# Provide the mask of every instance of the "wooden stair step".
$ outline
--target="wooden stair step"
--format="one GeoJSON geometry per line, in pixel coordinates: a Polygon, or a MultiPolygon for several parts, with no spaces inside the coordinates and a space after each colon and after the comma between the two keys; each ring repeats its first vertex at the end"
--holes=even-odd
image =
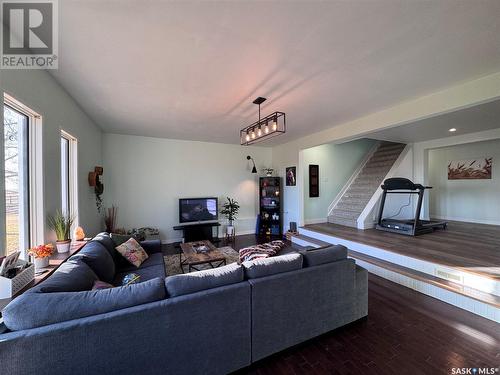
{"type": "MultiPolygon", "coordinates": [[[[298,236],[297,234],[292,235],[292,237],[294,237],[310,243],[319,247],[329,246],[330,244],[326,242],[310,237],[303,235],[299,234],[301,233],[299,232],[298,236]]],[[[300,227],[299,230],[300,231],[300,227]]]]}

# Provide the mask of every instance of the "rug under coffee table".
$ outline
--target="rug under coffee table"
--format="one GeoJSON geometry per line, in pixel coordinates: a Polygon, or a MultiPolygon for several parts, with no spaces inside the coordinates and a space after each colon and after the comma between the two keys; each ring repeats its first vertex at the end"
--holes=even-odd
{"type": "MultiPolygon", "coordinates": [[[[169,255],[165,255],[164,260],[166,275],[170,276],[183,273],[180,267],[179,254],[173,254],[169,255]]],[[[219,251],[225,256],[227,265],[228,264],[240,261],[238,252],[229,246],[228,246],[218,248],[219,251]]],[[[211,269],[210,265],[200,265],[199,269],[200,268],[205,269],[211,269]]],[[[184,260],[184,256],[181,250],[181,256],[184,260]]]]}
{"type": "Polygon", "coordinates": [[[181,253],[179,259],[181,271],[184,272],[183,266],[188,266],[188,273],[192,270],[198,271],[202,269],[198,266],[205,265],[209,265],[212,269],[226,264],[226,258],[223,253],[216,248],[211,242],[207,240],[202,241],[191,242],[185,243],[181,243],[181,253]],[[184,260],[182,259],[182,255],[184,255],[184,260]]]}

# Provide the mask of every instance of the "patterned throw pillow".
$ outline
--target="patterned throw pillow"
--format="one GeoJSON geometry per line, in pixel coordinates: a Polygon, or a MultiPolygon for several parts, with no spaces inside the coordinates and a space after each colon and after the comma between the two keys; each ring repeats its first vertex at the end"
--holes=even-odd
{"type": "Polygon", "coordinates": [[[239,254],[240,262],[248,261],[261,258],[266,258],[274,256],[280,252],[285,246],[284,242],[280,240],[276,240],[271,242],[258,245],[252,246],[245,248],[239,250],[239,254]]]}
{"type": "Polygon", "coordinates": [[[139,282],[141,276],[135,273],[129,273],[131,274],[127,274],[122,280],[122,281],[121,285],[124,286],[130,285],[139,282]]]}
{"type": "Polygon", "coordinates": [[[146,252],[134,238],[130,238],[130,239],[122,244],[115,249],[132,264],[138,268],[148,257],[146,252]]]}

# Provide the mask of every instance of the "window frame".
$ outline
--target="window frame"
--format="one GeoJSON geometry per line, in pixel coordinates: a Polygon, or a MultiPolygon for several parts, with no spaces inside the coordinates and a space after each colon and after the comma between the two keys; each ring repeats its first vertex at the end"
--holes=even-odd
{"type": "MultiPolygon", "coordinates": [[[[28,168],[28,211],[29,223],[28,227],[29,235],[29,246],[32,246],[44,243],[45,231],[44,204],[44,195],[43,160],[42,127],[42,116],[38,113],[9,94],[4,92],[3,97],[3,104],[15,110],[28,117],[28,154],[27,158],[28,168]]],[[[5,212],[5,190],[4,181],[2,178],[1,187],[2,193],[0,198],[1,202],[0,208],[5,212]]],[[[5,220],[3,217],[2,222],[2,234],[3,248],[5,248],[6,231],[5,226],[5,220]]],[[[20,249],[22,259],[27,259],[27,249],[20,249]]],[[[0,153],[4,154],[3,133],[0,153]]],[[[2,158],[1,166],[4,167],[2,158]]]]}
{"type": "MultiPolygon", "coordinates": [[[[78,201],[78,139],[66,131],[62,129],[60,131],[60,137],[68,141],[68,191],[69,211],[75,215],[73,225],[73,229],[79,226],[78,201]]],[[[62,203],[62,190],[61,192],[61,205],[62,203]]],[[[61,189],[62,187],[62,180],[61,182],[61,189]]]]}

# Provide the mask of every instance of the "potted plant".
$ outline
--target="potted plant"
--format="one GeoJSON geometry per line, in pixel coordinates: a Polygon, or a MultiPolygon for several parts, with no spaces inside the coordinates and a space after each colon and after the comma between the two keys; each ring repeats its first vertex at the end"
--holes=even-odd
{"type": "Polygon", "coordinates": [[[47,219],[48,228],[55,231],[57,240],[56,243],[57,251],[60,253],[65,253],[69,251],[71,243],[70,235],[71,227],[74,221],[74,215],[70,214],[64,214],[59,210],[53,215],[49,215],[47,219]]]}
{"type": "Polygon", "coordinates": [[[233,236],[234,234],[234,221],[236,218],[240,207],[237,201],[228,197],[227,196],[227,201],[223,204],[222,209],[220,212],[223,215],[228,219],[229,224],[226,229],[228,237],[229,236],[233,236]]]}
{"type": "Polygon", "coordinates": [[[28,254],[33,258],[33,262],[37,270],[48,267],[49,265],[49,258],[53,253],[54,248],[52,244],[47,244],[41,245],[35,247],[28,250],[28,254]]]}

